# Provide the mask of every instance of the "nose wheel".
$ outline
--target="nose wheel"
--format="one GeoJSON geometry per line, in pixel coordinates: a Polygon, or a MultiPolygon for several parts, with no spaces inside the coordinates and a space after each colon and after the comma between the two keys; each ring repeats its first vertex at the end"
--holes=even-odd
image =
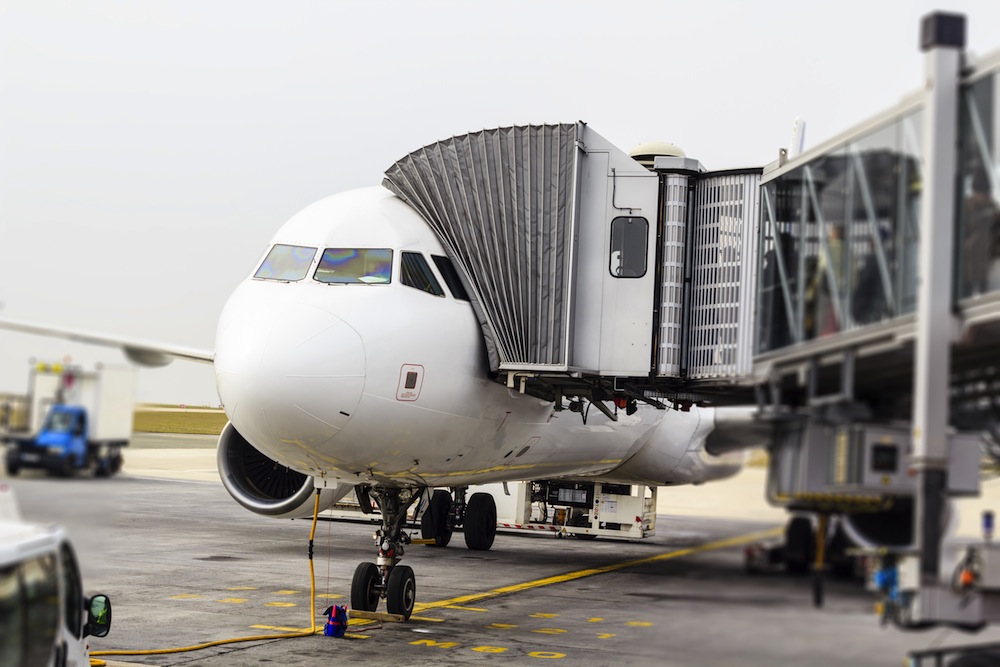
{"type": "Polygon", "coordinates": [[[379,507],[382,517],[382,526],[376,531],[374,538],[378,551],[376,563],[362,562],[356,567],[351,587],[351,606],[354,610],[375,612],[381,599],[385,599],[387,612],[409,619],[415,606],[416,594],[415,576],[411,567],[397,564],[404,553],[404,545],[410,544],[410,537],[402,530],[408,508],[420,496],[419,489],[409,489],[374,487],[370,491],[379,507]]]}

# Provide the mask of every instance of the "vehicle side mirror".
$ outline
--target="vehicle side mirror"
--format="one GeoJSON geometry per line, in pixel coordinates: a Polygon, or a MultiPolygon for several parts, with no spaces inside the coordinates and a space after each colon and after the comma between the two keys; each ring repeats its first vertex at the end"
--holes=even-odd
{"type": "Polygon", "coordinates": [[[105,595],[99,594],[90,598],[87,603],[88,618],[84,633],[84,636],[104,637],[108,634],[111,626],[112,618],[112,607],[109,598],[105,595]]]}

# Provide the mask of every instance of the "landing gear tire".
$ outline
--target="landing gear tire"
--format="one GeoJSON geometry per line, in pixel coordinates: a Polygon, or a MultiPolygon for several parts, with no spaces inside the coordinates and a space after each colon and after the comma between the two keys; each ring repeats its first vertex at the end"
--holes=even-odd
{"type": "Polygon", "coordinates": [[[427,509],[421,517],[421,535],[423,539],[435,539],[434,543],[427,546],[444,547],[449,544],[453,532],[448,523],[448,517],[451,506],[451,496],[449,492],[441,489],[434,491],[427,509]]]}
{"type": "Polygon", "coordinates": [[[787,524],[785,532],[785,564],[788,572],[800,574],[808,571],[812,562],[812,555],[815,542],[811,520],[807,517],[793,517],[787,524]]]}
{"type": "Polygon", "coordinates": [[[410,619],[415,603],[415,578],[412,568],[404,565],[397,565],[392,568],[389,576],[386,589],[387,593],[386,604],[389,613],[402,615],[406,619],[410,619]]]}
{"type": "Polygon", "coordinates": [[[496,531],[496,506],[492,495],[485,493],[475,493],[470,498],[467,505],[464,521],[464,529],[466,545],[471,550],[489,550],[494,542],[496,531]]]}
{"type": "Polygon", "coordinates": [[[351,587],[351,608],[361,611],[376,611],[380,596],[378,588],[380,581],[380,573],[378,567],[372,562],[362,562],[357,567],[354,574],[351,587]]]}

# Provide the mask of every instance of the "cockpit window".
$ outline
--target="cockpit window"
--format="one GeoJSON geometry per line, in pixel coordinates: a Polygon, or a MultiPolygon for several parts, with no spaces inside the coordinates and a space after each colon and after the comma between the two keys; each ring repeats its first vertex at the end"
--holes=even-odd
{"type": "Polygon", "coordinates": [[[382,249],[328,248],[324,251],[314,276],[317,281],[330,284],[354,284],[358,283],[381,284],[390,283],[392,263],[392,249],[382,249]]]}
{"type": "Polygon", "coordinates": [[[317,248],[280,244],[276,244],[271,249],[254,275],[254,278],[281,281],[299,281],[306,276],[316,252],[317,248]]]}
{"type": "Polygon", "coordinates": [[[402,284],[427,292],[436,296],[444,296],[444,292],[423,255],[415,252],[401,252],[401,258],[400,279],[402,284]]]}
{"type": "Polygon", "coordinates": [[[432,254],[432,258],[455,299],[469,301],[469,297],[454,266],[449,258],[432,254]]]}

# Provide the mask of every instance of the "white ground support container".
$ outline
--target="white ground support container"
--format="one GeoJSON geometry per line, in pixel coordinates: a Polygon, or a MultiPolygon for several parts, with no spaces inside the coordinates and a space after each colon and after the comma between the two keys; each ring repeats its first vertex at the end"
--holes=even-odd
{"type": "Polygon", "coordinates": [[[600,537],[624,539],[641,539],[655,535],[656,505],[657,487],[568,482],[549,482],[544,489],[533,488],[531,481],[505,485],[493,484],[471,487],[469,491],[488,492],[493,496],[497,505],[498,529],[507,531],[548,532],[564,535],[600,537]],[[546,500],[538,500],[543,494],[546,500]]]}
{"type": "Polygon", "coordinates": [[[130,440],[133,426],[135,395],[135,370],[129,366],[110,366],[98,364],[94,371],[85,371],[81,368],[59,364],[38,363],[31,368],[29,376],[29,399],[30,405],[29,434],[37,434],[48,410],[56,402],[85,408],[89,419],[89,440],[94,441],[130,440]]]}

